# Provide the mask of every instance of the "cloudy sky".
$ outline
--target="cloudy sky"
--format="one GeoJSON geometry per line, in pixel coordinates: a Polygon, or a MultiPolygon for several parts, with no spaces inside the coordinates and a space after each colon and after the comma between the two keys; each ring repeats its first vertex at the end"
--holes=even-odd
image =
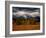
{"type": "Polygon", "coordinates": [[[22,16],[26,18],[27,18],[27,14],[28,16],[37,17],[35,16],[40,16],[40,8],[32,8],[20,7],[13,7],[13,11],[12,9],[13,13],[13,15],[16,16],[22,16]]]}

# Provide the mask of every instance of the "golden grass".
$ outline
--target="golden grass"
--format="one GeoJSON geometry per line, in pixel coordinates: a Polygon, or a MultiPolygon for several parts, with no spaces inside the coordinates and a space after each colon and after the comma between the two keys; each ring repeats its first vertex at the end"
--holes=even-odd
{"type": "MultiPolygon", "coordinates": [[[[27,30],[40,30],[40,22],[33,22],[32,20],[32,24],[27,23],[29,24],[27,24],[17,25],[14,19],[13,22],[13,28],[12,26],[13,29],[11,30],[16,31],[20,31],[24,30],[22,31],[27,30]]],[[[28,22],[28,21],[27,20],[27,22],[28,22]]]]}

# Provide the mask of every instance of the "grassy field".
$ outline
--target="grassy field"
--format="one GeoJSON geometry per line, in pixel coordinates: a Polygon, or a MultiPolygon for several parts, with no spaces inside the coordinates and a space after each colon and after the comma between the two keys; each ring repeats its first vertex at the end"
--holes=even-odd
{"type": "Polygon", "coordinates": [[[27,19],[21,18],[17,19],[13,19],[13,24],[12,22],[13,26],[13,31],[18,31],[21,30],[19,31],[26,30],[40,30],[40,22],[36,22],[34,18],[27,19]]]}

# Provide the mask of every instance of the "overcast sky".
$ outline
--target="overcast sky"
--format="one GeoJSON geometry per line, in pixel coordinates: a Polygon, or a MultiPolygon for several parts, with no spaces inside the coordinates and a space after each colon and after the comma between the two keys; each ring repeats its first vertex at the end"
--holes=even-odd
{"type": "Polygon", "coordinates": [[[37,8],[27,8],[17,7],[13,7],[13,15],[18,16],[22,16],[26,18],[27,14],[28,15],[33,17],[40,16],[40,12],[38,11],[41,9],[37,8]]]}
{"type": "Polygon", "coordinates": [[[40,8],[34,8],[22,7],[13,7],[13,12],[22,11],[26,11],[35,12],[40,10],[40,8]]]}

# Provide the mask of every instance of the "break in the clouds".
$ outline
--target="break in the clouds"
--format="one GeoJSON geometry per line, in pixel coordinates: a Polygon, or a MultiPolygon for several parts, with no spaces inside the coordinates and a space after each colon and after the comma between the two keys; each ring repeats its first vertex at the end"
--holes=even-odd
{"type": "Polygon", "coordinates": [[[28,17],[26,16],[32,16],[33,17],[40,16],[40,8],[29,8],[17,7],[13,7],[13,15],[15,16],[19,16],[17,17],[22,16],[26,18],[28,17]]]}

